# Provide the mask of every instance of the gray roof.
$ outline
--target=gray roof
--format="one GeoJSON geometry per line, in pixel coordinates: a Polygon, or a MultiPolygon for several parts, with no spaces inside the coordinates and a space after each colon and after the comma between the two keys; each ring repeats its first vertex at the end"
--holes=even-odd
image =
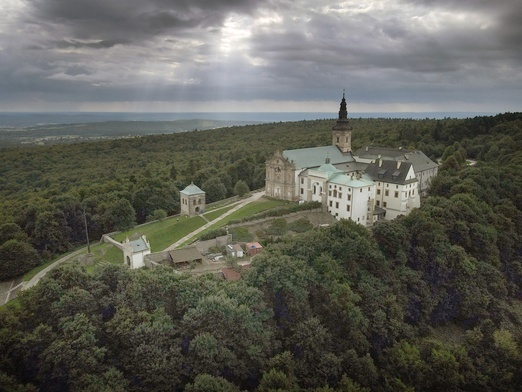
{"type": "Polygon", "coordinates": [[[169,260],[169,255],[168,251],[164,251],[162,252],[158,252],[145,255],[145,259],[158,263],[164,263],[169,260]]]}
{"type": "Polygon", "coordinates": [[[353,188],[360,188],[374,185],[374,181],[368,175],[364,174],[360,177],[356,176],[353,176],[345,174],[338,174],[333,176],[329,183],[343,185],[353,188]]]}
{"type": "Polygon", "coordinates": [[[168,252],[174,264],[175,263],[189,262],[192,261],[202,259],[202,256],[195,246],[187,247],[175,250],[171,250],[168,252]]]}
{"type": "Polygon", "coordinates": [[[199,194],[203,194],[206,193],[197,186],[192,183],[191,184],[181,191],[180,192],[186,195],[194,195],[199,194]]]}
{"type": "Polygon", "coordinates": [[[412,163],[415,172],[419,172],[438,167],[438,164],[434,162],[421,151],[417,150],[411,150],[399,148],[377,147],[364,147],[358,150],[354,154],[354,156],[366,159],[373,159],[371,160],[379,159],[401,161],[408,161],[412,163]]]}
{"type": "Polygon", "coordinates": [[[397,166],[397,162],[392,160],[380,160],[370,163],[367,168],[366,172],[374,181],[378,181],[397,184],[404,184],[416,182],[418,180],[415,178],[406,181],[407,174],[412,166],[411,162],[402,162],[399,169],[397,166]]]}
{"type": "Polygon", "coordinates": [[[323,146],[317,147],[283,151],[283,156],[295,164],[296,169],[300,169],[312,167],[319,167],[325,163],[326,158],[330,158],[330,164],[335,165],[341,163],[345,163],[354,162],[354,159],[351,153],[342,153],[337,146],[323,146]]]}
{"type": "Polygon", "coordinates": [[[336,164],[335,167],[340,170],[341,170],[346,173],[354,172],[359,171],[365,171],[365,170],[368,165],[368,163],[364,162],[350,162],[348,163],[336,164]]]}
{"type": "Polygon", "coordinates": [[[141,252],[142,251],[147,250],[150,248],[149,247],[143,238],[139,238],[139,239],[131,241],[130,240],[130,245],[131,245],[133,253],[141,252]]]}

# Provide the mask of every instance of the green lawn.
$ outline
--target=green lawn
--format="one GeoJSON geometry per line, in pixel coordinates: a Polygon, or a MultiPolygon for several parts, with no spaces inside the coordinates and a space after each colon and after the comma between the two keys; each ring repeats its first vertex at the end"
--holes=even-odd
{"type": "Polygon", "coordinates": [[[198,238],[203,234],[209,231],[222,227],[232,220],[239,220],[246,217],[249,217],[258,213],[264,211],[284,205],[289,202],[278,200],[265,200],[261,199],[261,200],[249,203],[233,213],[212,225],[200,233],[191,238],[187,241],[182,244],[184,245],[188,244],[194,241],[198,238]]]}
{"type": "MultiPolygon", "coordinates": [[[[122,241],[136,233],[142,235],[146,235],[151,245],[152,252],[157,252],[161,251],[207,223],[201,216],[190,217],[184,216],[182,217],[174,217],[132,229],[122,233],[115,234],[113,237],[116,241],[122,241]]],[[[265,200],[261,200],[250,203],[223,219],[218,221],[205,231],[206,232],[223,226],[232,220],[237,220],[248,217],[260,212],[286,204],[288,202],[275,200],[265,200]]],[[[110,244],[92,244],[91,249],[95,259],[95,264],[102,262],[117,264],[123,264],[123,256],[121,250],[110,244]]],[[[234,207],[238,203],[233,203],[225,207],[213,210],[204,216],[210,221],[218,218],[234,207]]],[[[24,281],[28,281],[37,273],[57,259],[67,255],[63,254],[54,259],[36,268],[24,275],[24,281]]],[[[199,233],[184,244],[193,241],[203,233],[199,233]]],[[[95,266],[87,266],[87,270],[92,271],[95,266]]]]}
{"type": "Polygon", "coordinates": [[[265,200],[261,199],[261,200],[254,202],[248,204],[237,211],[228,216],[224,220],[219,222],[219,223],[223,222],[223,224],[227,223],[233,220],[239,220],[256,214],[264,211],[288,204],[288,201],[278,200],[265,200]]]}
{"type": "Polygon", "coordinates": [[[182,217],[172,218],[135,228],[125,232],[116,234],[113,238],[118,241],[124,241],[128,237],[130,238],[133,234],[137,233],[141,235],[146,235],[147,239],[151,243],[152,252],[156,252],[164,250],[167,247],[193,231],[206,224],[205,220],[199,216],[191,217],[184,216],[182,217]]]}
{"type": "Polygon", "coordinates": [[[238,204],[236,203],[235,203],[228,206],[218,209],[214,210],[211,212],[204,214],[205,218],[209,220],[210,221],[212,221],[222,215],[226,212],[233,208],[238,204]]]}

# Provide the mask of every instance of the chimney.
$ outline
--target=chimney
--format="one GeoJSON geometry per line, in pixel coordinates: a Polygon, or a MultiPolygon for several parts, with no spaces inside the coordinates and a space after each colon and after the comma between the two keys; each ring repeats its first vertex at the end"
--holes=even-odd
{"type": "Polygon", "coordinates": [[[382,160],[379,159],[379,167],[383,166],[382,165],[382,160]]]}
{"type": "Polygon", "coordinates": [[[366,152],[368,152],[369,148],[370,147],[366,146],[366,152]]]}
{"type": "Polygon", "coordinates": [[[325,164],[330,164],[330,158],[327,156],[325,159],[325,164]]]}

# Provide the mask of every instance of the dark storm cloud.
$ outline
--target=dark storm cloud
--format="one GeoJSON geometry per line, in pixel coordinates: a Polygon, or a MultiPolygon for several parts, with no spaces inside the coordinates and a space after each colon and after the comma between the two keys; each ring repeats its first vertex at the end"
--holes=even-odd
{"type": "Polygon", "coordinates": [[[43,20],[50,24],[62,25],[67,30],[77,39],[98,39],[115,40],[126,39],[135,40],[144,39],[165,32],[176,32],[191,28],[216,26],[220,26],[229,11],[247,12],[257,4],[263,3],[252,0],[219,0],[215,1],[205,0],[182,1],[174,0],[83,0],[79,1],[61,0],[33,0],[28,20],[36,22],[43,20]]]}
{"type": "Polygon", "coordinates": [[[255,99],[278,100],[332,100],[340,89],[347,87],[355,100],[374,103],[425,103],[442,104],[447,101],[482,102],[484,94],[508,105],[522,100],[522,10],[518,0],[485,1],[477,0],[409,0],[331,2],[327,0],[181,0],[24,0],[25,8],[19,8],[20,0],[1,0],[0,11],[4,16],[0,28],[0,102],[89,102],[244,100],[255,99]]]}

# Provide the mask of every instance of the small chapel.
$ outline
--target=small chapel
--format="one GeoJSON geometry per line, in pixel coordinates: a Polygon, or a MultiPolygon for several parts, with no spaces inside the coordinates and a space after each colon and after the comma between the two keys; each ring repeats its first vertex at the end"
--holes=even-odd
{"type": "Polygon", "coordinates": [[[277,150],[271,159],[266,161],[266,176],[265,191],[266,195],[274,198],[295,201],[319,201],[328,212],[338,219],[350,219],[365,226],[371,226],[378,220],[390,220],[402,215],[407,215],[412,209],[420,206],[420,197],[425,194],[433,177],[437,175],[438,165],[420,151],[400,148],[365,147],[354,152],[351,145],[352,127],[349,120],[345,95],[343,92],[338,119],[332,129],[332,145],[290,150],[277,150]]]}
{"type": "Polygon", "coordinates": [[[180,192],[180,203],[181,215],[195,216],[205,212],[206,200],[206,193],[193,183],[190,184],[180,192]]]}

